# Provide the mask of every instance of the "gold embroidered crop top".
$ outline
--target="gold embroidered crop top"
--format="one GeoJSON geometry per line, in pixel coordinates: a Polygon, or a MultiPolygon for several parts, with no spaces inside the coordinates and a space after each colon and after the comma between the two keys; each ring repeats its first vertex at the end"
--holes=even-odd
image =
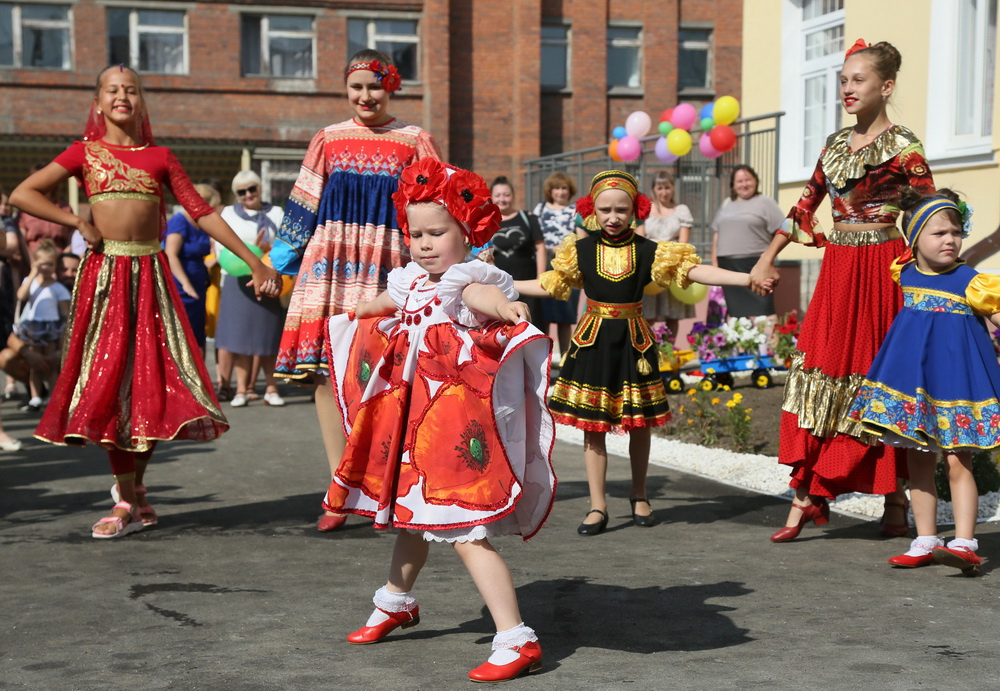
{"type": "Polygon", "coordinates": [[[83,182],[85,192],[91,204],[114,199],[129,199],[164,203],[164,183],[194,220],[215,211],[195,190],[178,160],[168,148],[155,146],[127,147],[116,146],[101,141],[87,142],[77,141],[54,160],[83,182]]]}

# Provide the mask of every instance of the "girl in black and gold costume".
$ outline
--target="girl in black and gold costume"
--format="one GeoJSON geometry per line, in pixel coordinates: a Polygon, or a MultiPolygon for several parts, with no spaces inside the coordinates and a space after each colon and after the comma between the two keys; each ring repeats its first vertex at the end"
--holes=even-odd
{"type": "MultiPolygon", "coordinates": [[[[591,498],[591,509],[578,529],[580,535],[597,535],[607,527],[608,517],[605,484],[607,465],[605,433],[617,429],[629,432],[632,475],[631,501],[633,523],[648,528],[656,523],[645,492],[651,428],[665,424],[670,418],[666,393],[657,366],[656,341],[642,313],[643,291],[651,282],[663,288],[675,281],[684,288],[692,282],[720,285],[749,286],[749,275],[702,264],[691,244],[653,241],[635,234],[635,220],[647,217],[651,202],[639,192],[635,179],[625,171],[609,170],[594,176],[589,194],[575,205],[589,231],[598,231],[585,238],[567,237],[552,262],[553,270],[532,281],[515,281],[515,288],[523,295],[567,298],[572,288],[583,288],[588,298],[586,311],[578,325],[548,405],[556,421],[585,430],[584,455],[591,498]]],[[[770,292],[769,286],[762,286],[761,292],[770,292]]]]}

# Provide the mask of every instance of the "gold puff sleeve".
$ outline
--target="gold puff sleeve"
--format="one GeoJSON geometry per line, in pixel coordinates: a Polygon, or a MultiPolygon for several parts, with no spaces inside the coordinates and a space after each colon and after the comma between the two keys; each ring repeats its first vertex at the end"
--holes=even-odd
{"type": "Polygon", "coordinates": [[[576,245],[577,237],[572,233],[565,238],[552,261],[553,270],[544,272],[539,278],[541,287],[553,297],[560,300],[569,300],[571,289],[583,287],[583,276],[579,269],[576,245]]]}
{"type": "Polygon", "coordinates": [[[902,269],[911,261],[900,261],[904,258],[901,256],[893,260],[889,267],[891,278],[895,284],[899,284],[902,269]]]}
{"type": "Polygon", "coordinates": [[[966,289],[966,298],[971,308],[981,314],[990,315],[1000,312],[1000,275],[979,273],[970,282],[966,289]]]}
{"type": "Polygon", "coordinates": [[[653,282],[666,288],[673,282],[677,283],[680,288],[687,288],[692,282],[688,277],[689,271],[702,262],[693,245],[660,240],[657,247],[651,274],[653,282]]]}

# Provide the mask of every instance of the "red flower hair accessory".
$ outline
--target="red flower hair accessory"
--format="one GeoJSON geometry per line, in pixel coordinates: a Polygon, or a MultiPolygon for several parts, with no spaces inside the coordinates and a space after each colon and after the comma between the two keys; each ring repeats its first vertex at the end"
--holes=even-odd
{"type": "Polygon", "coordinates": [[[487,243],[499,228],[501,219],[501,211],[491,200],[490,191],[482,177],[472,172],[448,166],[435,159],[426,158],[409,165],[402,173],[398,190],[393,196],[398,226],[403,233],[405,242],[409,246],[410,240],[406,207],[412,203],[429,202],[440,204],[459,223],[473,246],[481,246],[487,243]]]}
{"type": "Polygon", "coordinates": [[[364,70],[368,70],[373,72],[385,91],[388,93],[392,93],[399,89],[401,82],[401,77],[397,69],[394,65],[383,65],[378,59],[366,62],[357,62],[350,65],[345,71],[345,81],[353,71],[364,70]]]}
{"type": "Polygon", "coordinates": [[[865,50],[870,47],[870,44],[866,43],[863,39],[859,38],[846,52],[845,56],[845,60],[855,53],[860,51],[865,50]]]}

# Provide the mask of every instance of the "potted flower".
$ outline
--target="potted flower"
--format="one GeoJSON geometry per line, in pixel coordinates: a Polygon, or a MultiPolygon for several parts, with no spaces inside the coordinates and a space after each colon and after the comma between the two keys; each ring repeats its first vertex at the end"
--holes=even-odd
{"type": "Polygon", "coordinates": [[[796,351],[798,337],[800,326],[796,311],[791,311],[778,319],[773,328],[770,341],[770,346],[776,360],[785,363],[786,367],[790,366],[791,360],[796,351]]]}

